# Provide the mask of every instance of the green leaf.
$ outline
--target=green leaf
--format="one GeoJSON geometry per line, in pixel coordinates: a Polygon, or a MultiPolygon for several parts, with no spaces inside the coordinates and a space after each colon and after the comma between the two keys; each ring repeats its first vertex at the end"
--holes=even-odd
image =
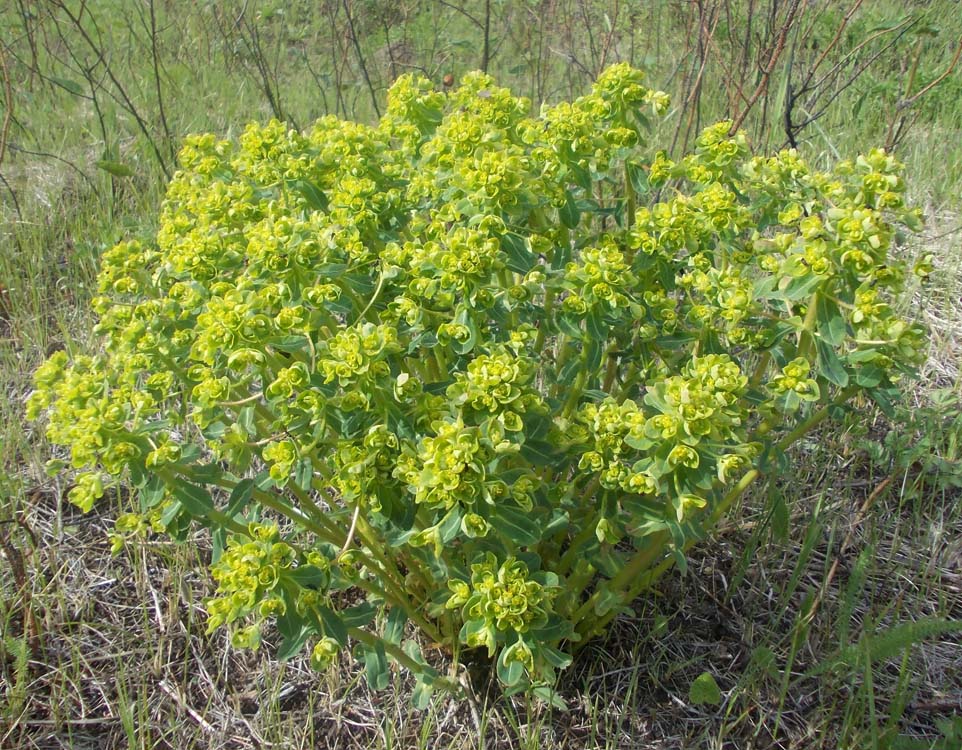
{"type": "Polygon", "coordinates": [[[318,608],[326,636],[327,635],[335,639],[343,648],[347,643],[348,635],[347,628],[340,616],[328,607],[323,605],[318,608]]]}
{"type": "Polygon", "coordinates": [[[688,569],[688,562],[683,549],[676,546],[673,546],[670,550],[672,556],[679,571],[682,576],[686,576],[688,569]]]}
{"type": "Polygon", "coordinates": [[[306,202],[311,208],[321,211],[327,211],[329,206],[329,201],[326,194],[318,187],[307,180],[300,179],[289,182],[289,186],[299,193],[304,197],[306,202]]]}
{"type": "MultiPolygon", "coordinates": [[[[684,549],[687,540],[684,529],[681,524],[671,519],[667,519],[666,524],[671,536],[674,546],[680,549],[684,549]]],[[[681,501],[677,496],[672,496],[672,503],[676,505],[681,501]]]]}
{"type": "Polygon", "coordinates": [[[253,479],[255,488],[261,491],[268,491],[274,487],[273,479],[271,478],[268,469],[261,472],[253,479]]]}
{"type": "Polygon", "coordinates": [[[370,623],[375,617],[377,613],[377,608],[369,602],[366,601],[354,606],[341,611],[342,620],[346,628],[358,628],[363,627],[370,623]]]}
{"type": "Polygon", "coordinates": [[[874,364],[869,364],[855,369],[855,379],[858,386],[865,388],[873,388],[879,385],[885,377],[885,370],[874,364]]]}
{"type": "Polygon", "coordinates": [[[141,512],[145,512],[162,501],[166,493],[166,488],[161,478],[155,475],[149,475],[144,485],[140,488],[139,493],[141,512]]]}
{"type": "Polygon", "coordinates": [[[303,625],[290,635],[283,637],[277,651],[277,660],[284,661],[288,660],[301,651],[310,637],[314,634],[314,630],[307,625],[303,625]]]}
{"type": "Polygon", "coordinates": [[[177,518],[184,514],[184,507],[176,498],[164,506],[159,521],[165,528],[176,522],[177,518]]]}
{"type": "Polygon", "coordinates": [[[641,166],[626,161],[625,167],[632,187],[637,195],[641,196],[648,192],[649,186],[648,172],[641,166]]]}
{"type": "Polygon", "coordinates": [[[562,511],[558,509],[554,509],[548,523],[544,526],[543,533],[544,538],[550,537],[559,532],[564,530],[570,526],[570,519],[568,511],[562,511]]]}
{"type": "Polygon", "coordinates": [[[303,456],[295,463],[294,477],[295,485],[305,492],[311,489],[313,478],[313,465],[310,456],[303,456]]]}
{"type": "Polygon", "coordinates": [[[614,610],[618,610],[625,607],[625,603],[623,597],[618,593],[613,591],[605,584],[600,584],[596,590],[597,596],[594,606],[594,611],[597,616],[601,617],[614,610]]]}
{"type": "Polygon", "coordinates": [[[821,340],[816,340],[819,368],[820,372],[831,382],[841,387],[846,387],[849,382],[849,377],[843,364],[832,347],[821,340]]]}
{"type": "Polygon", "coordinates": [[[402,649],[409,657],[419,665],[419,669],[415,673],[416,683],[412,693],[412,704],[419,710],[423,710],[429,706],[438,676],[437,671],[430,667],[425,660],[417,643],[409,640],[403,644],[402,649]]]}
{"type": "Polygon", "coordinates": [[[822,278],[816,274],[812,273],[803,276],[790,278],[785,281],[785,285],[782,291],[787,300],[794,301],[810,296],[813,291],[821,284],[822,278]]]}
{"type": "MultiPolygon", "coordinates": [[[[639,126],[651,132],[652,127],[649,118],[644,113],[644,107],[640,107],[633,110],[632,113],[639,126]]],[[[642,143],[644,143],[644,139],[642,139],[642,143]]]]}
{"type": "Polygon", "coordinates": [[[316,626],[299,614],[292,602],[288,598],[288,605],[283,613],[276,618],[276,626],[282,640],[278,648],[278,658],[282,660],[289,659],[301,650],[309,637],[316,632],[316,626]]]}
{"type": "Polygon", "coordinates": [[[365,674],[367,682],[370,688],[375,691],[383,690],[388,686],[390,674],[388,661],[383,644],[379,639],[373,648],[364,644],[361,649],[363,661],[365,665],[365,674]]]}
{"type": "Polygon", "coordinates": [[[837,304],[823,294],[817,296],[816,306],[817,326],[818,334],[824,341],[833,346],[840,346],[844,341],[847,334],[846,322],[837,304]]]}
{"type": "Polygon", "coordinates": [[[270,342],[272,347],[283,352],[292,353],[302,352],[310,350],[310,341],[307,336],[300,334],[296,334],[273,338],[270,342]]]}
{"type": "Polygon", "coordinates": [[[531,692],[534,696],[557,709],[565,712],[569,710],[569,706],[556,690],[552,686],[546,685],[537,685],[532,688],[531,692]]]}
{"type": "Polygon", "coordinates": [[[553,466],[557,465],[559,459],[557,446],[546,441],[538,440],[528,440],[521,447],[520,455],[526,460],[537,466],[553,466]]]}
{"type": "Polygon", "coordinates": [[[600,307],[595,307],[590,310],[586,319],[586,329],[590,336],[594,339],[594,343],[600,347],[603,342],[607,341],[609,332],[609,325],[605,322],[603,312],[600,307]]]}
{"type": "Polygon", "coordinates": [[[430,707],[431,703],[431,698],[434,691],[434,686],[433,682],[422,678],[419,675],[412,692],[412,705],[418,710],[424,710],[430,707]]]}
{"type": "Polygon", "coordinates": [[[312,275],[316,276],[319,280],[335,280],[340,276],[346,272],[349,267],[347,263],[325,263],[311,267],[312,275]]]}
{"type": "Polygon", "coordinates": [[[96,166],[100,169],[107,172],[115,177],[122,178],[130,177],[134,174],[134,170],[130,167],[120,162],[108,160],[100,160],[96,162],[96,166]]]}
{"type": "Polygon", "coordinates": [[[224,471],[222,467],[215,463],[209,463],[205,464],[195,464],[190,467],[190,479],[201,484],[214,484],[224,477],[224,471]]]}
{"type": "Polygon", "coordinates": [[[402,607],[395,606],[390,609],[385,626],[383,636],[386,642],[396,645],[400,645],[403,634],[405,624],[407,620],[407,614],[402,607]]]}
{"type": "Polygon", "coordinates": [[[571,229],[577,227],[580,220],[580,213],[573,195],[570,191],[565,190],[566,201],[559,211],[559,217],[563,225],[571,229]]]}
{"type": "Polygon", "coordinates": [[[499,678],[504,685],[511,687],[519,683],[524,673],[523,665],[518,661],[513,661],[510,663],[505,663],[504,657],[508,649],[502,649],[497,662],[497,673],[499,678]]]}
{"type": "Polygon", "coordinates": [[[254,485],[254,481],[248,477],[238,482],[232,491],[224,511],[229,517],[233,517],[243,512],[244,509],[253,496],[254,485]]]}
{"type": "Polygon", "coordinates": [[[572,246],[570,242],[564,242],[554,248],[551,255],[551,269],[557,271],[562,269],[571,261],[572,253],[572,246]]]}
{"type": "Polygon", "coordinates": [[[196,518],[204,518],[209,511],[214,510],[214,504],[210,492],[204,487],[179,479],[173,486],[172,493],[186,511],[196,518]]]}
{"type": "Polygon", "coordinates": [[[311,565],[301,565],[292,570],[287,574],[289,578],[300,586],[306,588],[316,589],[321,588],[326,585],[329,579],[328,573],[317,566],[311,565]]]}
{"type": "Polygon", "coordinates": [[[451,541],[457,536],[460,529],[462,514],[461,510],[459,506],[454,506],[445,516],[438,525],[438,530],[441,542],[445,544],[451,541]]]}
{"type": "Polygon", "coordinates": [[[573,642],[580,640],[580,637],[577,635],[571,622],[562,618],[556,614],[550,614],[547,623],[538,628],[532,628],[531,633],[540,643],[553,642],[557,642],[561,640],[567,640],[573,642]]]}
{"type": "Polygon", "coordinates": [[[847,354],[846,357],[847,361],[851,364],[859,364],[873,361],[879,358],[882,354],[876,349],[858,349],[847,354]]]}
{"type": "Polygon", "coordinates": [[[568,144],[565,144],[561,151],[566,164],[572,182],[583,190],[587,192],[591,191],[592,183],[591,176],[588,170],[581,166],[575,159],[568,144]]]}
{"type": "Polygon", "coordinates": [[[492,524],[501,534],[509,539],[518,546],[532,546],[541,540],[541,533],[540,524],[530,513],[518,508],[514,508],[509,505],[499,505],[492,515],[492,524]]]}
{"type": "Polygon", "coordinates": [[[514,233],[506,233],[500,239],[501,247],[506,256],[505,263],[510,270],[524,274],[531,270],[535,266],[536,259],[528,247],[524,237],[514,233]]]}
{"type": "Polygon", "coordinates": [[[211,538],[212,545],[211,558],[213,563],[217,563],[220,559],[227,546],[227,530],[222,526],[218,526],[212,531],[211,538]]]}
{"type": "Polygon", "coordinates": [[[887,417],[892,418],[896,417],[895,401],[899,398],[900,394],[897,388],[889,387],[884,388],[873,388],[868,391],[868,395],[872,398],[887,417]]]}
{"type": "MultiPolygon", "coordinates": [[[[571,315],[561,314],[556,318],[559,329],[574,340],[582,340],[584,337],[584,333],[580,327],[580,318],[571,315]]],[[[577,367],[577,360],[573,359],[570,364],[577,367]]]]}
{"type": "Polygon", "coordinates": [[[256,414],[254,406],[248,406],[240,410],[237,415],[237,423],[242,430],[249,436],[256,434],[256,422],[255,418],[256,414]]]}
{"type": "Polygon", "coordinates": [[[718,706],[722,700],[721,692],[713,676],[708,672],[704,672],[692,682],[689,691],[689,695],[690,703],[696,705],[705,704],[718,706]]]}
{"type": "Polygon", "coordinates": [[[572,656],[545,644],[541,644],[535,649],[536,653],[542,656],[546,662],[555,668],[560,669],[565,669],[572,663],[572,656]]]}

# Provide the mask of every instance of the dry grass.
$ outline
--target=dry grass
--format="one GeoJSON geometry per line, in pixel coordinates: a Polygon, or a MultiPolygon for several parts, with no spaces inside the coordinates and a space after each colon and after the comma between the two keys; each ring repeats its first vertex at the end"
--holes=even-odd
{"type": "MultiPolygon", "coordinates": [[[[221,632],[207,637],[203,600],[212,590],[205,571],[211,548],[203,532],[181,546],[154,538],[112,558],[106,536],[124,501],[119,497],[84,516],[65,501],[66,486],[41,470],[51,450],[21,415],[30,373],[47,350],[85,336],[90,324],[83,312],[100,247],[143,230],[144,217],[155,216],[160,189],[132,138],[120,138],[120,155],[140,170],[132,180],[108,180],[92,166],[106,143],[76,136],[58,160],[9,151],[2,172],[20,194],[22,217],[3,194],[0,218],[0,748],[211,748],[336,748],[711,749],[962,747],[962,640],[957,632],[920,639],[866,665],[854,659],[827,669],[834,654],[856,643],[867,655],[893,625],[936,617],[962,620],[962,497],[946,478],[961,479],[962,418],[952,422],[962,396],[962,222],[958,197],[958,129],[948,126],[913,131],[901,155],[910,164],[910,179],[932,196],[926,233],[908,252],[936,251],[936,275],[902,302],[931,327],[931,353],[900,422],[890,423],[867,408],[801,446],[793,475],[778,478],[790,523],[772,516],[770,498],[760,493],[746,499],[731,525],[693,551],[688,576],[668,575],[659,589],[635,603],[635,616],[618,618],[605,638],[584,648],[557,688],[570,707],[563,712],[501,696],[480,664],[468,670],[474,699],[460,702],[440,695],[428,710],[416,713],[409,704],[410,681],[401,673],[386,692],[371,693],[348,654],[331,673],[316,674],[301,656],[282,664],[273,657],[270,637],[258,653],[234,651],[221,632]],[[704,671],[712,672],[724,695],[720,706],[692,706],[687,690],[704,671]],[[890,436],[898,446],[928,439],[923,454],[902,462],[892,451],[869,449],[890,436]],[[958,741],[947,738],[953,718],[958,724],[958,741]],[[941,390],[945,412],[932,402],[941,390]]],[[[207,95],[170,97],[185,130],[236,124],[255,113],[256,87],[217,69],[218,36],[206,37],[206,63],[195,64],[190,42],[202,39],[184,14],[166,32],[175,52],[164,82],[172,90],[207,87],[207,95]]],[[[62,143],[65,118],[93,133],[90,110],[26,109],[18,98],[18,114],[38,142],[62,143]]],[[[297,58],[287,73],[288,99],[305,121],[319,106],[297,58]]],[[[808,146],[833,150],[863,136],[835,124],[808,146]]],[[[454,61],[466,56],[465,48],[448,39],[437,54],[454,61]]],[[[673,46],[666,40],[657,47],[668,69],[673,46]]],[[[305,28],[306,49],[323,37],[305,28]]],[[[572,67],[562,64],[556,76],[570,80],[572,67]]]]}

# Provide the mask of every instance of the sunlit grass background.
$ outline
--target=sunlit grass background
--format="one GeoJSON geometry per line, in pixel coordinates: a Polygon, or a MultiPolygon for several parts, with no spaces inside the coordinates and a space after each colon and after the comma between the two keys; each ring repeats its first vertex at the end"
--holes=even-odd
{"type": "Polygon", "coordinates": [[[962,735],[962,538],[959,369],[962,349],[962,64],[953,65],[962,40],[962,7],[955,0],[650,0],[304,0],[239,2],[172,0],[7,0],[0,5],[0,585],[0,747],[141,748],[355,747],[362,748],[961,748],[962,735]],[[155,540],[111,558],[106,534],[125,503],[123,492],[86,517],[63,501],[69,478],[50,479],[43,469],[52,452],[37,426],[24,424],[22,406],[32,370],[49,351],[87,345],[93,321],[87,306],[100,252],[124,237],[150,238],[181,137],[194,131],[236,136],[248,121],[279,117],[300,128],[327,113],[373,123],[395,76],[416,71],[437,82],[482,67],[537,106],[582,94],[604,66],[623,59],[647,70],[651,84],[672,94],[673,108],[652,143],[678,156],[710,122],[740,115],[758,153],[792,144],[820,166],[887,143],[906,164],[911,194],[929,218],[925,234],[904,244],[904,253],[935,252],[936,274],[898,302],[933,329],[929,359],[893,417],[865,408],[828,427],[799,450],[792,474],[773,478],[714,540],[695,550],[687,577],[671,576],[657,594],[636,602],[636,617],[618,619],[608,637],[585,649],[559,685],[568,712],[502,698],[479,671],[470,702],[439,698],[425,713],[411,710],[403,675],[385,693],[370,693],[347,657],[339,670],[318,676],[300,658],[280,665],[267,645],[258,653],[232,651],[221,636],[204,636],[209,541],[200,534],[186,547],[155,540]],[[720,704],[695,704],[688,693],[693,680],[707,670],[722,688],[720,704]]]}

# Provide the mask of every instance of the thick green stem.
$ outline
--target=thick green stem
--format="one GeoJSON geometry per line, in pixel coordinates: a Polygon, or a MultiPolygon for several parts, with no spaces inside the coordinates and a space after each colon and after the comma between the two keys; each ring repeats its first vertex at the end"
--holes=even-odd
{"type": "Polygon", "coordinates": [[[613,384],[617,374],[618,356],[613,347],[610,347],[607,353],[606,371],[602,387],[602,391],[609,392],[613,384]]]}
{"type": "MultiPolygon", "coordinates": [[[[225,513],[217,509],[211,509],[206,511],[204,515],[212,521],[225,528],[235,533],[242,534],[246,534],[248,531],[247,527],[236,521],[225,513]]],[[[195,481],[189,473],[178,471],[173,466],[171,471],[165,470],[161,470],[158,474],[164,481],[168,483],[172,481],[175,474],[180,476],[192,482],[195,481]]]]}
{"type": "Polygon", "coordinates": [[[305,509],[312,518],[320,525],[327,529],[330,534],[335,537],[344,535],[340,542],[342,545],[347,537],[347,532],[340,529],[328,519],[324,512],[309,496],[304,490],[291,483],[288,487],[297,499],[301,508],[305,509]]]}
{"type": "MultiPolygon", "coordinates": [[[[631,601],[643,591],[649,588],[674,565],[674,557],[668,557],[646,575],[642,575],[653,562],[663,556],[670,538],[667,532],[658,532],[648,537],[651,543],[633,557],[615,577],[611,579],[606,589],[622,593],[622,601],[626,603],[631,601]]],[[[775,446],[778,451],[787,450],[793,443],[813,429],[828,417],[832,408],[846,401],[858,390],[854,386],[842,391],[832,402],[823,406],[781,439],[775,446]]],[[[761,470],[754,468],[746,472],[717,505],[704,525],[706,531],[712,529],[731,507],[761,475],[761,470]]],[[[592,617],[587,630],[579,630],[584,642],[602,631],[616,614],[615,609],[599,617],[592,617]]],[[[572,617],[577,628],[593,613],[596,605],[600,600],[602,592],[597,590],[572,617]]],[[[758,429],[770,428],[776,417],[772,417],[758,429]]],[[[686,551],[695,542],[689,539],[685,546],[686,551]]]]}
{"type": "Polygon", "coordinates": [[[543,316],[541,320],[533,350],[535,352],[542,352],[544,343],[551,318],[555,296],[555,289],[548,289],[545,294],[545,299],[543,309],[543,316]]]}
{"type": "MultiPolygon", "coordinates": [[[[427,371],[429,377],[424,380],[427,381],[439,382],[443,379],[442,372],[439,365],[437,354],[426,359],[427,371]]],[[[435,347],[435,351],[441,347],[440,343],[435,347]]]]}
{"type": "Polygon", "coordinates": [[[758,387],[761,383],[762,379],[767,371],[772,359],[770,351],[764,351],[761,355],[757,364],[749,381],[749,385],[753,388],[758,387]]]}
{"type": "MultiPolygon", "coordinates": [[[[669,536],[667,532],[659,531],[646,537],[648,545],[628,561],[624,568],[611,580],[604,590],[615,591],[624,587],[629,581],[638,576],[663,554],[669,536]]],[[[594,611],[602,596],[603,590],[599,588],[572,616],[572,620],[577,628],[590,616],[593,622],[597,621],[594,611]]],[[[582,632],[583,640],[590,638],[597,629],[593,627],[586,632],[582,632]]],[[[609,616],[604,616],[607,623],[614,615],[613,611],[609,616]]],[[[622,601],[628,601],[625,596],[622,601]]]]}
{"type": "Polygon", "coordinates": [[[587,381],[587,371],[583,367],[578,374],[572,387],[561,413],[562,418],[568,418],[576,408],[581,397],[587,381]]]}
{"type": "Polygon", "coordinates": [[[438,346],[433,349],[434,360],[435,359],[438,370],[437,374],[438,376],[438,380],[443,380],[448,374],[448,363],[442,346],[438,346]]]}
{"type": "MultiPolygon", "coordinates": [[[[348,635],[358,641],[372,648],[376,648],[379,642],[383,647],[385,652],[393,658],[400,664],[415,674],[420,674],[424,672],[424,666],[411,657],[398,646],[359,628],[348,628],[348,635]]],[[[461,686],[456,682],[447,678],[435,677],[433,684],[440,688],[456,694],[460,692],[461,686]]]]}
{"type": "Polygon", "coordinates": [[[625,399],[637,376],[639,371],[638,363],[632,362],[629,366],[626,372],[616,395],[616,399],[620,402],[625,399]]]}
{"type": "Polygon", "coordinates": [[[328,529],[321,525],[314,519],[302,513],[278,497],[269,493],[255,489],[252,496],[261,504],[281,514],[315,534],[322,540],[338,546],[343,543],[343,539],[334,534],[328,529]]]}
{"type": "Polygon", "coordinates": [[[373,531],[364,518],[359,518],[358,532],[359,536],[371,553],[392,577],[403,590],[404,583],[404,579],[396,565],[384,552],[385,543],[374,538],[373,531]]]}
{"type": "Polygon", "coordinates": [[[626,200],[625,227],[630,230],[634,223],[636,208],[636,196],[626,163],[625,168],[625,186],[626,200]]]}
{"type": "MultiPolygon", "coordinates": [[[[323,540],[336,544],[339,543],[337,536],[328,529],[315,522],[310,516],[305,515],[275,495],[255,488],[252,492],[254,498],[263,505],[277,512],[316,534],[323,540]]],[[[247,529],[230,519],[222,512],[216,509],[205,512],[206,516],[227,526],[238,533],[247,533],[247,529]]],[[[232,491],[238,483],[224,477],[220,477],[212,481],[200,482],[213,485],[232,491]]],[[[193,482],[197,481],[189,472],[175,471],[180,475],[193,482]]],[[[161,472],[160,476],[169,476],[169,472],[161,472]]]]}
{"type": "Polygon", "coordinates": [[[443,638],[436,626],[421,615],[418,608],[411,602],[404,592],[397,589],[393,584],[389,587],[381,588],[373,582],[362,580],[354,581],[357,587],[383,599],[393,605],[401,607],[407,615],[425,634],[436,642],[443,642],[443,638]]]}
{"type": "MultiPolygon", "coordinates": [[[[554,366],[554,370],[557,375],[561,373],[575,347],[571,345],[571,342],[565,334],[560,334],[557,339],[557,354],[554,366]]],[[[555,382],[551,389],[551,397],[557,397],[564,390],[564,386],[559,382],[555,382]]]]}
{"type": "Polygon", "coordinates": [[[797,349],[798,356],[809,359],[814,349],[815,345],[814,335],[817,318],[817,311],[819,292],[817,291],[811,295],[803,324],[802,330],[800,331],[797,349]]]}
{"type": "MultiPolygon", "coordinates": [[[[588,521],[598,517],[598,513],[589,513],[586,517],[578,535],[572,540],[568,549],[559,561],[557,573],[562,576],[568,572],[579,557],[582,546],[594,536],[596,524],[588,521]]],[[[591,480],[582,494],[582,507],[594,508],[591,502],[592,497],[600,485],[600,474],[596,474],[591,480]]]]}

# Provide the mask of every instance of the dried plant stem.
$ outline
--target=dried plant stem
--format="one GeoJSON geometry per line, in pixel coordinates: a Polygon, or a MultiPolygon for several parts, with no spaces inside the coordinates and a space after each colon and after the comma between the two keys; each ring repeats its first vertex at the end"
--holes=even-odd
{"type": "Polygon", "coordinates": [[[363,53],[361,49],[349,7],[348,0],[342,0],[342,6],[345,12],[351,41],[354,47],[362,75],[369,91],[373,108],[377,117],[380,118],[381,114],[377,99],[377,95],[369,74],[363,53]]]}

